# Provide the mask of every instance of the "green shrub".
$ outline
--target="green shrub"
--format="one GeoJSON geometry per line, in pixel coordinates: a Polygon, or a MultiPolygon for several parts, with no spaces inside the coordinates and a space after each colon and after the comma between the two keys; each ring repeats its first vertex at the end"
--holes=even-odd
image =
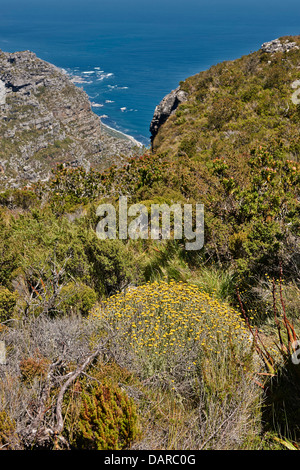
{"type": "Polygon", "coordinates": [[[195,136],[188,136],[184,138],[183,138],[179,146],[179,155],[181,155],[185,154],[189,157],[193,157],[196,151],[197,147],[197,140],[195,136]]]}
{"type": "Polygon", "coordinates": [[[128,448],[137,435],[137,416],[134,404],[120,388],[104,382],[100,384],[97,382],[92,385],[84,385],[81,394],[81,404],[76,429],[74,429],[71,441],[72,448],[79,450],[118,450],[128,448]]]}
{"type": "Polygon", "coordinates": [[[4,192],[0,193],[0,205],[2,206],[11,207],[16,206],[14,207],[19,207],[23,209],[27,209],[35,204],[37,200],[36,194],[32,191],[28,189],[24,188],[25,189],[8,190],[4,192]]]}
{"type": "Polygon", "coordinates": [[[76,283],[72,282],[63,287],[60,293],[61,302],[58,307],[66,314],[73,312],[74,313],[79,313],[86,316],[97,300],[97,295],[95,291],[90,287],[84,284],[80,283],[76,283]]]}
{"type": "Polygon", "coordinates": [[[10,227],[6,224],[5,220],[6,216],[6,210],[0,210],[0,286],[11,287],[11,276],[14,271],[18,266],[19,254],[14,243],[11,243],[10,237],[12,235],[10,227]]]}
{"type": "Polygon", "coordinates": [[[0,286],[0,322],[3,322],[7,320],[12,316],[17,300],[17,293],[14,293],[10,292],[7,288],[0,286]]]}
{"type": "Polygon", "coordinates": [[[85,248],[85,253],[87,257],[89,265],[90,273],[95,291],[101,295],[106,294],[110,294],[120,290],[124,287],[131,281],[133,274],[133,262],[130,258],[125,246],[120,240],[100,240],[95,236],[86,237],[83,241],[85,248]]]}
{"type": "Polygon", "coordinates": [[[238,113],[238,108],[236,100],[231,97],[226,96],[222,97],[218,96],[212,104],[213,108],[208,117],[208,127],[211,129],[215,129],[220,130],[223,126],[223,125],[231,120],[233,116],[236,118],[238,113]]]}
{"type": "Polygon", "coordinates": [[[12,436],[15,434],[16,426],[15,422],[7,415],[6,411],[2,410],[4,411],[0,411],[0,449],[4,449],[8,450],[11,449],[12,436]]]}

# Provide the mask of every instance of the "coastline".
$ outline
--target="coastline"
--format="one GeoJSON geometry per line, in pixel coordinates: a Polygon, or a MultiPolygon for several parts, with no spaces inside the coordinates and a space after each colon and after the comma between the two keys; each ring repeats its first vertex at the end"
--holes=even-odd
{"type": "Polygon", "coordinates": [[[107,134],[111,135],[111,136],[130,141],[135,145],[140,148],[144,147],[144,144],[143,144],[135,139],[135,138],[129,135],[115,129],[111,127],[104,123],[103,122],[101,119],[101,117],[99,117],[101,126],[107,134]]]}
{"type": "MultiPolygon", "coordinates": [[[[102,121],[101,116],[99,116],[101,126],[107,134],[113,137],[117,137],[119,139],[128,140],[138,147],[142,148],[146,146],[141,142],[140,142],[130,135],[126,134],[123,132],[117,130],[110,126],[109,126],[102,121]]],[[[81,88],[83,88],[79,86],[83,84],[84,83],[86,83],[84,79],[84,78],[81,77],[76,75],[73,75],[68,72],[64,69],[61,69],[63,73],[67,74],[70,78],[71,82],[76,86],[81,88]]],[[[91,103],[91,108],[96,107],[103,107],[103,105],[102,104],[92,103],[89,96],[90,105],[91,103]]]]}
{"type": "MultiPolygon", "coordinates": [[[[124,133],[124,132],[117,130],[110,126],[102,122],[101,116],[98,115],[100,122],[101,127],[104,131],[104,132],[113,137],[129,141],[139,148],[147,147],[141,142],[140,142],[130,135],[124,133]]],[[[69,76],[71,82],[76,86],[82,89],[84,88],[81,85],[86,82],[83,77],[77,76],[79,75],[74,75],[64,69],[60,69],[69,76]]],[[[91,108],[96,107],[102,108],[105,105],[92,102],[89,96],[90,105],[91,103],[91,108]]]]}

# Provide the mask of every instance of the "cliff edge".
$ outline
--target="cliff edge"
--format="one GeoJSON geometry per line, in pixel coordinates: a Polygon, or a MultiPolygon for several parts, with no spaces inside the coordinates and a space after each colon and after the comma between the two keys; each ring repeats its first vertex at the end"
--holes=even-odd
{"type": "Polygon", "coordinates": [[[150,129],[152,134],[152,152],[157,153],[167,153],[174,156],[184,155],[189,158],[206,161],[210,161],[216,158],[235,158],[236,155],[250,152],[252,148],[261,145],[270,146],[276,142],[280,142],[282,148],[291,159],[299,160],[299,114],[300,88],[299,84],[300,48],[300,36],[287,36],[263,43],[260,49],[235,60],[223,62],[212,66],[208,69],[188,78],[175,90],[165,97],[155,110],[150,129]]]}
{"type": "Polygon", "coordinates": [[[8,53],[0,51],[0,184],[1,188],[18,187],[31,182],[47,178],[57,163],[103,169],[122,160],[122,156],[133,156],[137,150],[135,144],[127,138],[121,139],[109,134],[101,123],[100,119],[92,110],[88,97],[84,91],[73,84],[66,73],[55,66],[40,59],[31,51],[8,53]]]}

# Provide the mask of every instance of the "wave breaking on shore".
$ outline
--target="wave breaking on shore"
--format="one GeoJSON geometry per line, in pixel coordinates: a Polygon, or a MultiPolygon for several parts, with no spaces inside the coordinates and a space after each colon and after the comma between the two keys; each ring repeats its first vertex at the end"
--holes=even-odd
{"type": "Polygon", "coordinates": [[[117,137],[122,139],[131,141],[134,145],[140,148],[141,148],[145,145],[144,144],[138,141],[133,137],[129,135],[115,129],[111,127],[106,124],[104,124],[100,117],[101,126],[105,132],[106,132],[114,137],[117,137]]]}

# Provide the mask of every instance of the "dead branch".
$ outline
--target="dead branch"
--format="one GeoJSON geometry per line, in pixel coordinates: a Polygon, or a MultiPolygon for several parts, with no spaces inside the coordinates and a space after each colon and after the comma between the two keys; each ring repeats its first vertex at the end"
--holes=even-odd
{"type": "Polygon", "coordinates": [[[57,375],[58,368],[65,364],[63,358],[63,354],[54,362],[50,365],[48,373],[43,385],[38,402],[38,408],[31,422],[22,434],[22,438],[26,448],[35,446],[39,448],[44,446],[49,447],[54,440],[54,449],[59,449],[59,441],[65,448],[69,448],[69,444],[65,438],[61,435],[64,427],[64,422],[62,410],[64,395],[73,382],[79,377],[94,360],[98,356],[102,353],[109,352],[106,348],[106,342],[102,341],[74,371],[62,376],[57,375]],[[52,388],[57,387],[62,380],[64,380],[63,384],[59,386],[59,391],[56,399],[52,404],[47,406],[47,402],[52,388]],[[45,414],[51,410],[54,422],[46,423],[44,420],[45,414]]]}
{"type": "Polygon", "coordinates": [[[104,346],[100,345],[92,354],[88,356],[84,363],[77,368],[66,381],[61,387],[57,398],[56,407],[56,424],[54,432],[55,435],[59,435],[63,429],[63,421],[62,410],[63,398],[65,393],[70,385],[75,381],[78,376],[84,372],[84,371],[93,360],[104,350],[104,346]]]}

